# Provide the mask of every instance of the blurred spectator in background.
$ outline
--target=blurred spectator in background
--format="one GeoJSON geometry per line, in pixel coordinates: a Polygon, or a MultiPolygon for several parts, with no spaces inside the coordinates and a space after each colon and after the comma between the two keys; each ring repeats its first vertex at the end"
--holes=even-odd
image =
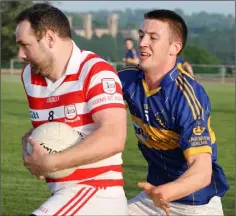
{"type": "Polygon", "coordinates": [[[125,55],[123,59],[123,62],[125,62],[127,66],[130,65],[137,65],[139,62],[138,54],[134,47],[133,46],[133,40],[131,38],[127,38],[125,41],[125,45],[126,51],[125,55]]]}
{"type": "Polygon", "coordinates": [[[184,70],[189,73],[192,77],[194,77],[194,73],[192,67],[192,66],[189,62],[185,61],[184,60],[182,57],[178,57],[177,60],[177,65],[181,66],[183,70],[184,70]]]}

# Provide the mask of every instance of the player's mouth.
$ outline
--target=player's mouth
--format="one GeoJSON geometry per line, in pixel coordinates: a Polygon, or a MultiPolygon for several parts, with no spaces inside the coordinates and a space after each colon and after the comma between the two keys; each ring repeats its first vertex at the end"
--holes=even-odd
{"type": "Polygon", "coordinates": [[[23,60],[25,64],[31,64],[31,62],[27,60],[23,60]]]}
{"type": "Polygon", "coordinates": [[[140,55],[140,59],[144,60],[150,57],[152,55],[146,52],[141,52],[140,55]]]}

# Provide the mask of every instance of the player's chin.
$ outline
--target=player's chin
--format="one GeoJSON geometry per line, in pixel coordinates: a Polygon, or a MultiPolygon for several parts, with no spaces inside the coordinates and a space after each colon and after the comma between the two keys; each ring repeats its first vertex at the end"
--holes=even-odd
{"type": "Polygon", "coordinates": [[[37,65],[31,64],[31,68],[33,73],[39,75],[40,75],[40,69],[37,65]]]}
{"type": "Polygon", "coordinates": [[[144,70],[147,70],[148,69],[150,64],[146,61],[141,61],[140,59],[139,66],[140,68],[144,70]]]}

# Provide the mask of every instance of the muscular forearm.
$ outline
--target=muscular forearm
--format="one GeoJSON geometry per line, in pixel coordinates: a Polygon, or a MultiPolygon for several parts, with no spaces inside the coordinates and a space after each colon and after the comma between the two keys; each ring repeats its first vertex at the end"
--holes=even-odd
{"type": "Polygon", "coordinates": [[[212,170],[211,165],[207,167],[200,161],[194,163],[187,171],[176,180],[172,182],[160,186],[164,192],[165,196],[166,201],[173,201],[189,195],[205,187],[210,184],[212,170]]]}
{"type": "Polygon", "coordinates": [[[99,128],[85,139],[78,144],[60,153],[53,155],[54,159],[54,165],[53,170],[55,171],[77,166],[93,163],[111,156],[122,151],[123,151],[125,141],[126,133],[126,127],[121,125],[120,127],[112,128],[99,128]]]}

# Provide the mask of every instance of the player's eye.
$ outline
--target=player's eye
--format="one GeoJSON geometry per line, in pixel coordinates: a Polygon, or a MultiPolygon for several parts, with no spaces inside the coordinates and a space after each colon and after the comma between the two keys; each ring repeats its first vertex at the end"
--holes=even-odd
{"type": "Polygon", "coordinates": [[[139,38],[143,38],[145,36],[143,35],[139,35],[139,38]]]}
{"type": "Polygon", "coordinates": [[[19,44],[23,47],[27,47],[31,44],[24,43],[19,44]]]}

